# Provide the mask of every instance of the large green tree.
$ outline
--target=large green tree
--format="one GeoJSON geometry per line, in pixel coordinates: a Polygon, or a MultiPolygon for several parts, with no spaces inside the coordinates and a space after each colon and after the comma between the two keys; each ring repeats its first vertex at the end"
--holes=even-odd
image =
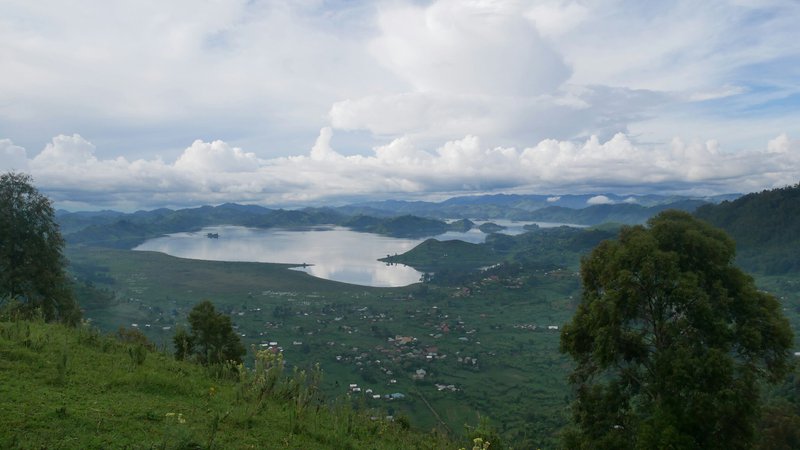
{"type": "Polygon", "coordinates": [[[685,449],[728,449],[751,448],[759,412],[759,380],[776,381],[786,373],[793,334],[776,298],[755,288],[753,279],[734,266],[735,243],[723,232],[683,212],[667,211],[651,219],[646,226],[623,227],[617,240],[602,241],[582,262],[583,295],[574,318],[562,329],[561,348],[577,362],[570,379],[577,397],[573,405],[573,428],[565,434],[567,448],[646,449],[664,448],[685,449]]]}
{"type": "Polygon", "coordinates": [[[32,178],[26,174],[10,172],[0,175],[0,298],[18,301],[24,311],[30,313],[39,310],[46,320],[74,323],[80,319],[80,312],[69,285],[65,272],[66,261],[62,253],[64,245],[50,200],[39,192],[32,184],[32,178]]]}
{"type": "Polygon", "coordinates": [[[189,334],[184,329],[179,329],[173,339],[176,351],[175,355],[180,360],[193,355],[203,364],[215,364],[230,361],[240,363],[246,351],[239,337],[233,329],[230,317],[216,311],[211,301],[206,300],[194,306],[188,317],[190,328],[189,334]]]}

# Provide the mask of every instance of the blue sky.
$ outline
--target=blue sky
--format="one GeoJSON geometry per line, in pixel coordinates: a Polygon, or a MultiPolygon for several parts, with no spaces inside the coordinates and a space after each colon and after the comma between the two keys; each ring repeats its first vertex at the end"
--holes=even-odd
{"type": "Polygon", "coordinates": [[[172,207],[232,201],[273,205],[320,204],[374,198],[438,198],[482,192],[576,193],[584,192],[708,194],[751,191],[797,183],[800,176],[800,4],[793,0],[729,0],[644,2],[616,0],[533,1],[451,0],[423,1],[303,1],[221,0],[213,2],[140,0],[107,2],[4,0],[0,8],[0,170],[26,170],[58,206],[75,209],[172,207]]]}

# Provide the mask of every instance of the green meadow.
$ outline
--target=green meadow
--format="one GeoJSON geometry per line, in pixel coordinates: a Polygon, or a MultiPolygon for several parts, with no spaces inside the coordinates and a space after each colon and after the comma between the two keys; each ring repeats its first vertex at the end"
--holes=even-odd
{"type": "Polygon", "coordinates": [[[376,410],[356,408],[346,402],[327,404],[319,394],[315,372],[294,372],[283,368],[273,359],[263,358],[249,371],[211,370],[192,363],[176,361],[169,355],[151,349],[133,334],[127,334],[127,340],[101,334],[91,326],[72,328],[35,321],[14,320],[6,317],[0,322],[0,383],[3,399],[0,405],[0,448],[101,449],[116,448],[139,449],[198,449],[325,448],[350,449],[457,448],[456,443],[439,434],[428,434],[409,431],[402,420],[388,420],[376,410]]]}

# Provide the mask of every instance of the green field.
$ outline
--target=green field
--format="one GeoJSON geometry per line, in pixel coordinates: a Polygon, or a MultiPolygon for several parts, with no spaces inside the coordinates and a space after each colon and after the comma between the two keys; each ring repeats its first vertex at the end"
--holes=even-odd
{"type": "Polygon", "coordinates": [[[578,295],[577,274],[567,271],[541,271],[511,278],[491,277],[458,287],[416,285],[404,288],[370,288],[318,279],[284,265],[188,260],[150,252],[75,247],[67,249],[72,271],[115,293],[115,300],[86,309],[84,315],[103,330],[135,326],[158,345],[168,349],[176,325],[184,323],[189,310],[202,299],[211,299],[223,313],[229,314],[247,347],[278,342],[289,364],[305,368],[318,361],[324,371],[323,388],[331,396],[349,396],[354,402],[386,410],[389,414],[406,413],[418,429],[437,428],[461,436],[466,426],[475,426],[481,417],[488,417],[509,441],[549,447],[567,418],[568,393],[566,378],[570,362],[558,352],[559,334],[557,328],[570,318],[578,295]],[[385,399],[385,395],[403,393],[404,399],[385,399]],[[357,384],[361,392],[352,392],[349,385],[357,384]],[[426,370],[424,377],[417,376],[418,369],[426,370]]]}

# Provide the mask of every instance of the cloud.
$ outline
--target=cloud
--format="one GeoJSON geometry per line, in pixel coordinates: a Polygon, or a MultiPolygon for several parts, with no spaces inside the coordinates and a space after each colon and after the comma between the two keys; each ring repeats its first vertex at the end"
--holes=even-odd
{"type": "Polygon", "coordinates": [[[551,203],[558,202],[561,198],[561,196],[551,196],[546,199],[546,201],[551,203]]]}
{"type": "Polygon", "coordinates": [[[60,135],[53,138],[51,143],[47,144],[43,151],[36,156],[32,162],[36,166],[66,166],[88,162],[97,162],[94,156],[95,146],[83,138],[76,134],[71,136],[60,135]]]}
{"type": "MultiPolygon", "coordinates": [[[[236,202],[272,205],[320,205],[358,199],[401,197],[429,198],[481,192],[584,193],[599,192],[663,192],[699,194],[751,191],[793,184],[800,176],[800,143],[783,134],[765,144],[761,150],[726,153],[717,141],[685,141],[676,138],[668,145],[644,146],[635,144],[621,133],[604,142],[595,136],[583,141],[544,140],[525,148],[485,146],[476,135],[447,142],[429,151],[405,136],[375,148],[371,155],[343,155],[332,148],[333,130],[324,127],[307,155],[262,159],[222,141],[204,142],[197,139],[171,163],[160,159],[97,158],[95,146],[80,136],[56,136],[36,157],[25,159],[26,151],[7,140],[0,141],[0,151],[12,151],[20,165],[29,167],[38,186],[60,204],[82,207],[143,208],[236,202]]],[[[588,204],[609,203],[609,198],[601,195],[589,199],[588,204]]],[[[547,200],[556,202],[558,194],[547,200]]]]}
{"type": "Polygon", "coordinates": [[[569,77],[570,71],[560,56],[539,34],[536,28],[520,14],[520,8],[513,2],[468,2],[453,0],[439,0],[425,7],[405,6],[381,10],[377,19],[380,35],[370,46],[377,60],[408,83],[416,92],[435,92],[457,94],[477,94],[499,96],[528,96],[552,92],[569,77]]]}
{"type": "Polygon", "coordinates": [[[587,205],[594,206],[592,205],[596,205],[613,204],[614,203],[611,199],[604,195],[598,195],[590,198],[586,201],[587,205]]]}
{"type": "Polygon", "coordinates": [[[12,141],[8,139],[0,139],[0,170],[5,171],[23,171],[27,169],[28,163],[26,150],[20,146],[14,145],[12,141]]]}
{"type": "Polygon", "coordinates": [[[0,134],[29,149],[59,134],[91,136],[99,148],[97,157],[106,157],[111,150],[131,160],[179,156],[187,142],[221,140],[266,159],[297,154],[322,126],[351,133],[346,154],[369,154],[369,148],[406,135],[428,148],[469,135],[480,136],[486,145],[521,148],[544,139],[583,140],[594,134],[604,141],[620,131],[641,141],[667,143],[676,134],[704,140],[713,137],[732,151],[751,148],[780,133],[798,134],[800,119],[796,33],[800,10],[792,0],[750,1],[726,0],[655,2],[552,0],[533,1],[383,0],[376,2],[292,2],[224,0],[198,5],[190,0],[90,2],[5,0],[0,15],[0,52],[4,59],[0,79],[0,134]]]}
{"type": "Polygon", "coordinates": [[[391,137],[408,136],[431,143],[469,134],[488,136],[491,141],[514,144],[523,137],[529,142],[556,136],[564,138],[580,138],[595,134],[608,138],[627,128],[628,123],[652,116],[652,109],[672,102],[668,96],[651,91],[599,86],[567,86],[552,94],[529,97],[497,97],[485,95],[463,95],[426,92],[396,94],[350,99],[334,103],[329,113],[332,127],[344,130],[368,130],[376,135],[391,137]]]}
{"type": "Polygon", "coordinates": [[[582,119],[589,115],[590,103],[560,88],[569,79],[571,71],[558,52],[522,14],[524,10],[516,2],[469,2],[441,0],[425,6],[402,5],[381,9],[377,18],[378,34],[369,47],[374,58],[393,75],[405,82],[402,92],[385,92],[340,100],[331,105],[329,115],[332,127],[347,130],[367,130],[379,136],[398,137],[405,135],[431,142],[472,134],[503,143],[509,136],[539,139],[550,136],[573,136],[589,128],[582,119]]]}
{"type": "Polygon", "coordinates": [[[227,172],[252,172],[258,169],[260,162],[254,153],[244,153],[241,148],[232,147],[226,143],[219,140],[209,143],[196,139],[193,144],[177,159],[174,165],[177,170],[200,173],[227,172]]]}
{"type": "Polygon", "coordinates": [[[273,153],[288,152],[279,145],[301,133],[305,139],[326,123],[325,113],[334,101],[372,87],[392,85],[382,79],[383,70],[375,64],[362,42],[369,13],[364,6],[350,5],[332,15],[321,2],[268,2],[240,0],[225,0],[201,5],[185,0],[164,3],[150,0],[95,4],[81,1],[68,5],[56,0],[43,0],[35,4],[22,0],[4,1],[0,18],[0,49],[4,62],[0,82],[0,135],[16,135],[31,143],[71,130],[113,141],[117,148],[135,156],[150,152],[129,138],[136,135],[139,143],[147,139],[169,145],[196,137],[199,129],[212,136],[235,136],[252,144],[260,142],[259,151],[273,153]]]}
{"type": "Polygon", "coordinates": [[[62,201],[80,197],[88,203],[178,205],[227,201],[289,203],[374,195],[422,195],[509,189],[542,192],[648,189],[721,192],[756,189],[797,182],[797,143],[786,137],[763,146],[770,137],[800,134],[800,51],[796,43],[800,9],[793,0],[632,2],[620,0],[462,1],[455,0],[354,2],[221,0],[199,4],[190,0],[90,2],[6,0],[0,15],[0,138],[0,169],[29,170],[62,201]]]}

